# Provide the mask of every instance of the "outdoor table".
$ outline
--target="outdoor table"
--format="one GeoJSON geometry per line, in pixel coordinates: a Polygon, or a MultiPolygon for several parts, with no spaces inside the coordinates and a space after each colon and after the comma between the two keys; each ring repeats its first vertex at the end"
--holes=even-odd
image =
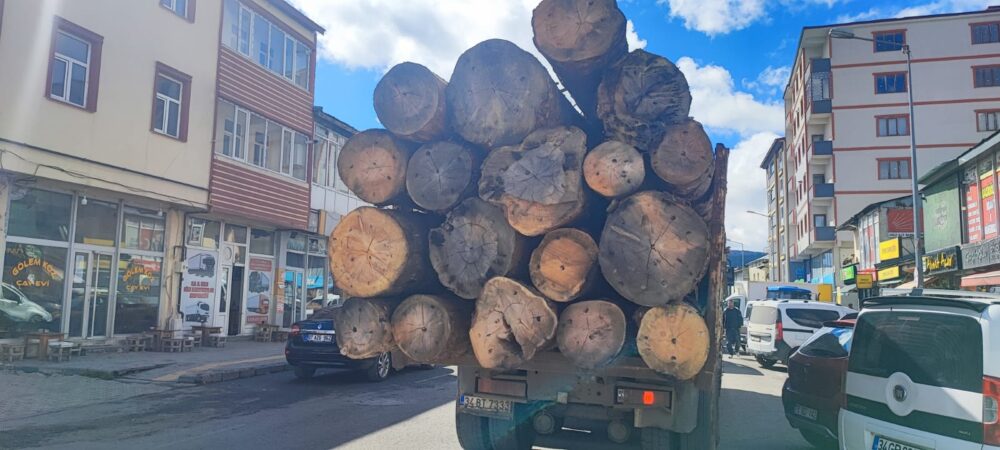
{"type": "Polygon", "coordinates": [[[221,326],[193,325],[192,325],[190,329],[194,332],[201,332],[202,337],[201,342],[203,348],[209,340],[210,334],[223,332],[221,326]]]}
{"type": "Polygon", "coordinates": [[[48,345],[50,339],[58,340],[62,340],[64,335],[63,333],[54,333],[46,331],[41,332],[27,333],[24,338],[25,346],[26,350],[31,339],[38,339],[39,343],[38,353],[37,358],[43,360],[47,359],[48,345]]]}

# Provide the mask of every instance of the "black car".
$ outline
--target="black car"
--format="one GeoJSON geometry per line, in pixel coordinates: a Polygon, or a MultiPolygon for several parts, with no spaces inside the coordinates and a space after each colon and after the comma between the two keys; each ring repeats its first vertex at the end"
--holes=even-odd
{"type": "Polygon", "coordinates": [[[351,359],[341,354],[336,340],[331,308],[324,308],[316,311],[309,319],[298,322],[292,325],[285,351],[286,360],[294,369],[295,376],[302,379],[313,377],[317,368],[343,368],[364,371],[368,380],[377,382],[387,379],[392,369],[392,353],[383,353],[374,358],[359,360],[351,359]]]}

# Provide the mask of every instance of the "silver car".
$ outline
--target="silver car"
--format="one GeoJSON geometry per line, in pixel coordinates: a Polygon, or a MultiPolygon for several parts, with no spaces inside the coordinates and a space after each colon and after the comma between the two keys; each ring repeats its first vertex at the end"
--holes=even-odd
{"type": "Polygon", "coordinates": [[[2,298],[0,298],[0,312],[16,322],[30,322],[34,323],[49,322],[52,320],[52,315],[41,306],[31,301],[20,291],[12,285],[3,282],[2,287],[2,298]]]}

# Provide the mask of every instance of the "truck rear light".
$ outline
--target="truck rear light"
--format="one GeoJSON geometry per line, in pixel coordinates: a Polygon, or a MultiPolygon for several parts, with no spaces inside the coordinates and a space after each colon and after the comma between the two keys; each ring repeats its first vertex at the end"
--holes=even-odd
{"type": "Polygon", "coordinates": [[[782,341],[783,341],[783,327],[782,323],[779,318],[775,325],[775,343],[782,341]]]}
{"type": "Polygon", "coordinates": [[[983,376],[983,443],[989,445],[1000,445],[1000,414],[998,412],[1000,405],[1000,379],[992,377],[983,376]]]}
{"type": "Polygon", "coordinates": [[[655,392],[653,391],[644,391],[643,394],[642,399],[642,403],[645,405],[653,405],[655,401],[655,392]]]}
{"type": "Polygon", "coordinates": [[[526,383],[522,381],[517,381],[497,379],[487,378],[477,378],[476,387],[476,392],[490,394],[521,398],[526,397],[526,383]]]}
{"type": "Polygon", "coordinates": [[[617,388],[615,404],[638,406],[659,406],[671,408],[671,397],[672,393],[668,391],[648,390],[624,388],[617,388]]]}

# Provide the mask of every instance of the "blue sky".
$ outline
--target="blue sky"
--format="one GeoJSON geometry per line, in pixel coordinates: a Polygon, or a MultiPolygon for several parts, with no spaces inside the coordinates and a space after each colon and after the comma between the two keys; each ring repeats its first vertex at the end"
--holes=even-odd
{"type": "MultiPolygon", "coordinates": [[[[758,165],[772,140],[783,133],[782,94],[802,26],[982,9],[990,0],[932,0],[871,2],[858,0],[619,0],[619,5],[630,22],[630,46],[662,55],[675,62],[687,76],[693,95],[692,116],[706,125],[712,139],[734,149],[730,166],[730,196],[727,208],[727,232],[734,241],[743,242],[747,250],[762,250],[766,244],[766,219],[746,213],[746,209],[764,210],[764,176],[758,165]]],[[[459,53],[485,38],[505,38],[538,55],[531,44],[530,13],[539,0],[292,0],[302,10],[328,30],[321,38],[320,58],[317,68],[315,103],[325,110],[359,129],[379,127],[372,105],[372,92],[381,75],[394,64],[408,60],[424,64],[447,80],[459,53]]]]}

